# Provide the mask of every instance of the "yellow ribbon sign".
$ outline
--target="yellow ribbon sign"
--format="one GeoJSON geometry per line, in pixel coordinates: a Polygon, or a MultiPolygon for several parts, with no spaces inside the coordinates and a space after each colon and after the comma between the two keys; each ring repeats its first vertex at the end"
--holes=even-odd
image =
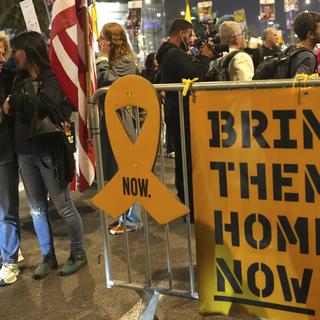
{"type": "Polygon", "coordinates": [[[122,214],[128,209],[138,200],[158,223],[162,224],[173,220],[187,213],[190,210],[178,200],[160,181],[153,173],[152,170],[157,153],[160,131],[160,106],[157,94],[154,88],[149,81],[139,76],[129,75],[120,78],[112,84],[108,92],[105,101],[106,124],[113,152],[117,161],[119,170],[112,179],[92,200],[95,205],[106,213],[116,218],[122,214]],[[127,106],[136,106],[142,108],[148,113],[140,134],[135,143],[132,142],[122,125],[117,114],[117,110],[127,106]]]}

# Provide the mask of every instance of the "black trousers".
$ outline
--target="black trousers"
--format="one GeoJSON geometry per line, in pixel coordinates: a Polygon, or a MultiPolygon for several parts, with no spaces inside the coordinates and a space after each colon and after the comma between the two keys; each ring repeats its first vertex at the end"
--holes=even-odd
{"type": "MultiPolygon", "coordinates": [[[[182,202],[185,203],[184,188],[183,174],[182,157],[181,142],[180,127],[180,121],[179,110],[176,101],[171,101],[173,100],[167,98],[165,108],[165,121],[167,126],[171,133],[172,133],[175,145],[175,184],[177,191],[177,195],[182,202]]],[[[189,105],[186,98],[184,104],[184,113],[185,135],[186,148],[187,168],[188,189],[189,197],[189,207],[191,214],[191,220],[193,223],[193,198],[192,175],[192,168],[191,149],[190,132],[189,109],[189,105]]]]}

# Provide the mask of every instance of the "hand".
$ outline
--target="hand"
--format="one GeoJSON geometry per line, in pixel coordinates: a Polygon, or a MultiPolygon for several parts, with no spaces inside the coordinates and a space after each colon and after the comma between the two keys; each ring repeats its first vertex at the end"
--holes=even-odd
{"type": "Polygon", "coordinates": [[[9,103],[9,99],[7,98],[4,103],[2,108],[5,114],[8,114],[10,110],[10,108],[11,108],[9,103]]]}
{"type": "Polygon", "coordinates": [[[206,45],[201,49],[200,55],[202,55],[206,56],[211,59],[212,57],[213,59],[213,51],[211,47],[212,46],[206,45]]]}
{"type": "Polygon", "coordinates": [[[69,132],[71,128],[71,124],[69,122],[65,121],[62,123],[62,126],[64,130],[65,133],[69,132]]]}
{"type": "Polygon", "coordinates": [[[100,43],[100,53],[103,55],[108,57],[110,53],[110,41],[104,40],[103,39],[100,43]]]}

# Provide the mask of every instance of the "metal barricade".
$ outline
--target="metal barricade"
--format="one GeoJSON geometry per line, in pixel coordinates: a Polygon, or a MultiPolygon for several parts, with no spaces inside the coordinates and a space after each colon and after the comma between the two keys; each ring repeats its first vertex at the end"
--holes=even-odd
{"type": "MultiPolygon", "coordinates": [[[[153,298],[150,299],[151,303],[156,304],[158,295],[161,294],[170,295],[187,298],[197,299],[198,295],[195,285],[194,264],[192,245],[193,244],[192,229],[189,215],[187,215],[186,222],[186,239],[188,252],[189,286],[189,290],[181,290],[174,288],[173,279],[170,235],[170,223],[165,226],[166,257],[168,281],[167,287],[161,286],[154,282],[152,278],[152,264],[150,260],[150,241],[149,236],[147,214],[143,212],[143,223],[146,258],[146,283],[137,283],[132,281],[132,269],[130,255],[130,245],[127,233],[125,229],[124,235],[127,275],[127,280],[116,280],[112,278],[112,274],[110,256],[110,237],[107,229],[106,216],[100,211],[101,227],[103,238],[105,263],[106,285],[108,288],[115,287],[121,287],[130,288],[136,290],[147,290],[153,292],[153,298]]],[[[272,88],[285,88],[294,86],[301,88],[308,86],[320,86],[320,80],[301,80],[296,81],[290,80],[269,80],[265,81],[237,82],[216,82],[194,83],[190,91],[195,92],[199,90],[224,90],[247,89],[272,88]]],[[[107,93],[108,88],[102,88],[97,90],[92,98],[92,133],[94,137],[98,191],[104,187],[103,171],[100,138],[100,132],[98,102],[99,98],[107,93]]],[[[187,168],[185,135],[182,91],[184,87],[183,84],[163,84],[154,86],[158,92],[176,91],[178,95],[179,105],[181,136],[181,143],[183,167],[184,179],[184,188],[186,204],[188,207],[189,203],[187,172],[187,168]]],[[[165,176],[164,153],[162,143],[160,143],[160,165],[161,169],[160,178],[165,183],[165,176]]],[[[139,319],[151,319],[154,317],[146,316],[139,319]]],[[[137,130],[139,134],[140,129],[138,126],[137,130]]]]}

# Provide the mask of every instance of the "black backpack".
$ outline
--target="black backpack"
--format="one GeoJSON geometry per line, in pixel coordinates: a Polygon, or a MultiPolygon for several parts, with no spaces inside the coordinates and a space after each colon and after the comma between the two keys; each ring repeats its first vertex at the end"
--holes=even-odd
{"type": "Polygon", "coordinates": [[[253,80],[277,79],[285,79],[290,78],[290,66],[292,58],[298,54],[305,51],[311,51],[306,48],[288,48],[287,51],[279,53],[273,56],[265,58],[258,66],[255,72],[253,80]]]}
{"type": "Polygon", "coordinates": [[[230,63],[235,56],[240,52],[242,52],[242,50],[236,50],[219,59],[213,60],[210,64],[208,72],[205,79],[207,81],[230,81],[229,72],[229,67],[230,63]]]}

